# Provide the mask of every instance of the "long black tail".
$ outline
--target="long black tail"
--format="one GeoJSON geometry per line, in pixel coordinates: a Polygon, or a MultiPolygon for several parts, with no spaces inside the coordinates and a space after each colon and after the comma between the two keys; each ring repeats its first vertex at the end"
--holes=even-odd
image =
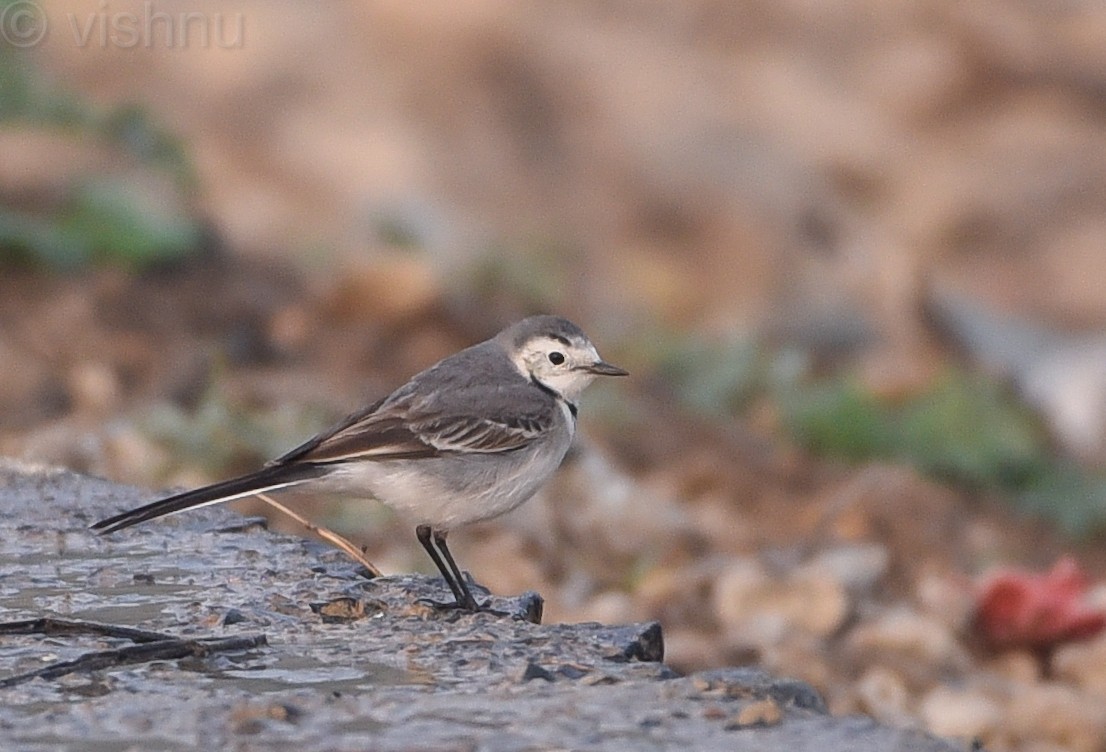
{"type": "Polygon", "coordinates": [[[319,477],[326,470],[309,464],[272,465],[249,474],[164,498],[92,524],[91,529],[101,534],[106,534],[150,520],[193,508],[217,504],[263,492],[291,486],[319,477]]]}

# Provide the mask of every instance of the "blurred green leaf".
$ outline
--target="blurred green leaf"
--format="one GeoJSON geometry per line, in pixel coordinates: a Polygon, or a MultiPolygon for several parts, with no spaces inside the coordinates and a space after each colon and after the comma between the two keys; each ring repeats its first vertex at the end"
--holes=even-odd
{"type": "Polygon", "coordinates": [[[1012,488],[1029,481],[1047,463],[1050,450],[1044,430],[1035,416],[1010,393],[990,378],[949,370],[931,388],[908,401],[897,416],[897,454],[931,475],[974,486],[1012,488]]]}
{"type": "Polygon", "coordinates": [[[68,269],[95,263],[117,264],[125,267],[141,268],[182,258],[200,247],[202,228],[199,223],[172,206],[160,205],[136,187],[113,179],[89,180],[77,187],[69,201],[63,203],[53,216],[42,217],[0,206],[0,253],[10,258],[22,258],[54,268],[68,269]]]}
{"type": "Polygon", "coordinates": [[[807,448],[819,454],[855,461],[891,456],[895,453],[896,431],[893,414],[857,384],[846,380],[822,385],[790,388],[777,397],[784,424],[794,438],[807,448]]]}
{"type": "Polygon", "coordinates": [[[1050,465],[1027,483],[1024,488],[1012,495],[1016,503],[1025,512],[1053,520],[1070,536],[1085,537],[1106,531],[1106,478],[1100,473],[1093,473],[1072,463],[1060,461],[1050,465]]]}
{"type": "MultiPolygon", "coordinates": [[[[199,249],[202,229],[197,221],[171,205],[195,185],[195,175],[180,139],[156,125],[145,109],[129,104],[104,111],[49,80],[31,64],[33,57],[0,43],[0,122],[27,129],[46,128],[62,132],[75,139],[105,143],[134,158],[133,171],[147,171],[164,176],[177,195],[160,204],[127,178],[108,178],[74,172],[68,198],[38,210],[0,206],[0,261],[15,259],[28,260],[52,268],[70,269],[96,262],[141,267],[180,258],[199,249]]],[[[0,10],[8,3],[0,0],[0,10]]]]}
{"type": "Polygon", "coordinates": [[[96,130],[110,142],[116,144],[145,164],[162,168],[174,177],[183,188],[194,188],[196,177],[182,140],[156,124],[149,111],[134,104],[124,104],[108,112],[99,119],[96,130]]]}
{"type": "Polygon", "coordinates": [[[1050,462],[1048,440],[1036,417],[1003,388],[987,378],[950,370],[928,389],[897,403],[885,402],[850,380],[840,379],[824,384],[793,388],[779,400],[787,428],[800,443],[818,453],[858,461],[873,458],[892,458],[909,462],[928,474],[970,486],[1013,489],[1035,477],[1050,462]]]}
{"type": "Polygon", "coordinates": [[[92,248],[83,238],[74,235],[50,219],[46,219],[0,206],[0,262],[16,259],[28,259],[52,268],[72,268],[87,262],[92,257],[92,248]]]}
{"type": "Polygon", "coordinates": [[[158,204],[131,186],[110,179],[90,181],[80,186],[66,211],[57,218],[59,227],[69,234],[84,239],[91,249],[95,260],[128,266],[141,267],[182,258],[200,245],[201,229],[196,222],[173,207],[158,204]]]}

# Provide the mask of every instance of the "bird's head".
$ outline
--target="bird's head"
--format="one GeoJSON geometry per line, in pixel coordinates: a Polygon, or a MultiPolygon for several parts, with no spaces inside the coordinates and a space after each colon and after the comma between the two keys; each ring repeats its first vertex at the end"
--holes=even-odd
{"type": "Polygon", "coordinates": [[[570,402],[574,402],[596,376],[626,376],[628,372],[603,360],[592,343],[579,327],[564,318],[543,315],[530,317],[513,325],[499,334],[496,338],[505,349],[520,373],[557,393],[570,402]]]}

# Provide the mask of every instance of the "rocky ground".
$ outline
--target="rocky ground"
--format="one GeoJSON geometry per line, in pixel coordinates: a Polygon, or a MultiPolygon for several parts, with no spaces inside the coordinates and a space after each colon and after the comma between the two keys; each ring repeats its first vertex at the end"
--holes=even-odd
{"type": "Polygon", "coordinates": [[[441,579],[409,576],[367,580],[349,563],[300,539],[268,533],[261,521],[212,510],[109,539],[90,534],[86,523],[143,498],[136,490],[68,473],[8,463],[0,464],[0,559],[9,564],[0,580],[0,740],[11,749],[263,749],[486,750],[647,747],[661,749],[954,751],[960,747],[922,733],[878,725],[866,717],[835,718],[811,686],[750,669],[717,670],[679,677],[664,663],[661,625],[541,624],[535,597],[489,600],[491,607],[528,618],[442,611],[430,605],[444,590],[441,579]]]}

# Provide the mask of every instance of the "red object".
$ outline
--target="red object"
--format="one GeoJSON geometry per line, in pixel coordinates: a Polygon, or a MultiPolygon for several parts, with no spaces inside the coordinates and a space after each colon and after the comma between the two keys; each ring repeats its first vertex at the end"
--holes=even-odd
{"type": "Polygon", "coordinates": [[[1049,649],[1059,644],[1093,637],[1106,628],[1106,612],[1092,608],[1085,600],[1089,580],[1072,557],[1067,556],[1058,560],[1049,572],[1043,574],[1011,569],[999,570],[985,577],[979,586],[976,604],[975,626],[994,648],[1015,648],[1049,649]]]}

